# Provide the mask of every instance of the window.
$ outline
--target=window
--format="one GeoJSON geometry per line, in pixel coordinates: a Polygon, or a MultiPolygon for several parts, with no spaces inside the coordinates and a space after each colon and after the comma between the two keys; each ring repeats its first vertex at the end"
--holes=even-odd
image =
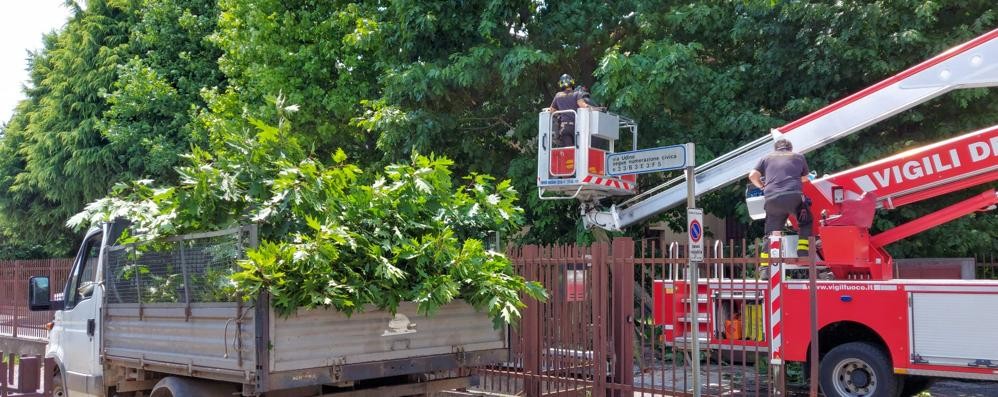
{"type": "Polygon", "coordinates": [[[599,149],[606,151],[610,151],[610,140],[596,136],[591,136],[591,147],[599,149]]]}
{"type": "Polygon", "coordinates": [[[90,298],[96,285],[96,275],[99,264],[99,257],[101,246],[101,235],[99,234],[88,239],[84,247],[82,254],[77,263],[71,276],[69,284],[66,291],[66,308],[69,309],[76,306],[80,302],[90,298]]]}

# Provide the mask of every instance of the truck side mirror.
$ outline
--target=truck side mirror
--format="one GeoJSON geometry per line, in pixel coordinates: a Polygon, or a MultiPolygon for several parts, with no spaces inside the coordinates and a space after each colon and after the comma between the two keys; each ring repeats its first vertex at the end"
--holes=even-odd
{"type": "Polygon", "coordinates": [[[45,276],[34,276],[29,279],[28,293],[29,305],[29,311],[48,311],[53,309],[50,297],[50,291],[49,278],[45,276]]]}

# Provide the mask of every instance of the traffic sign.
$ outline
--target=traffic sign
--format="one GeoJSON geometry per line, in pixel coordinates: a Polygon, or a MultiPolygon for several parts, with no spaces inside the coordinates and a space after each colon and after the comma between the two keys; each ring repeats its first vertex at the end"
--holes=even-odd
{"type": "Polygon", "coordinates": [[[704,259],[703,222],[703,210],[698,208],[693,209],[687,209],[688,221],[688,232],[689,240],[688,244],[689,260],[701,263],[704,259]]]}
{"type": "Polygon", "coordinates": [[[633,151],[613,153],[606,155],[606,173],[610,176],[615,176],[656,172],[683,169],[692,161],[690,158],[693,151],[686,144],[633,151]]]}

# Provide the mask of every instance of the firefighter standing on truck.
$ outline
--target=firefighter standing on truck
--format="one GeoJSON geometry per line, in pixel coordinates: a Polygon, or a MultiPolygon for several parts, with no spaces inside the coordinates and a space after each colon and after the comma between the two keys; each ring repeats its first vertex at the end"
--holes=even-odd
{"type": "MultiPolygon", "coordinates": [[[[579,108],[587,108],[591,106],[588,100],[588,93],[583,89],[575,89],[575,81],[569,74],[564,74],[559,78],[558,85],[561,90],[554,97],[550,106],[550,111],[571,110],[575,110],[579,108]]],[[[557,121],[555,139],[555,144],[559,147],[575,146],[575,113],[562,113],[556,115],[557,121]]]]}
{"type": "Polygon", "coordinates": [[[809,247],[808,237],[812,234],[812,219],[804,202],[805,198],[802,191],[803,182],[807,181],[809,170],[805,157],[801,154],[793,152],[792,144],[783,138],[775,142],[774,146],[775,150],[761,159],[748,176],[752,184],[763,190],[765,201],[764,207],[766,215],[765,226],[765,235],[779,235],[790,215],[798,221],[799,235],[797,248],[798,256],[802,257],[808,255],[809,247]]]}

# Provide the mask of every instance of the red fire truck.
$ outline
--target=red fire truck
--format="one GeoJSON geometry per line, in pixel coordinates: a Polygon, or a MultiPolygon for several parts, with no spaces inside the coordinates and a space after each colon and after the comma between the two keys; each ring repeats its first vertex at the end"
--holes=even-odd
{"type": "MultiPolygon", "coordinates": [[[[915,220],[871,236],[870,229],[876,210],[888,210],[993,183],[998,177],[998,126],[993,126],[912,150],[805,184],[804,194],[811,199],[816,238],[820,241],[817,263],[828,277],[816,282],[820,385],[825,396],[896,396],[907,381],[911,385],[933,376],[998,381],[998,309],[998,281],[970,280],[912,280],[895,278],[895,262],[884,246],[971,213],[995,209],[998,198],[993,188],[915,220]]],[[[697,195],[744,179],[759,158],[771,151],[774,140],[789,139],[797,151],[809,152],[952,90],[998,86],[998,30],[991,31],[786,125],[730,153],[695,168],[697,195]]],[[[687,187],[678,178],[606,209],[598,205],[601,198],[634,193],[635,178],[603,175],[603,167],[594,167],[620,137],[608,131],[613,121],[636,134],[637,128],[630,120],[589,110],[579,110],[587,122],[577,123],[576,148],[550,148],[551,113],[540,114],[538,185],[543,198],[581,199],[583,220],[591,227],[618,230],[686,202],[687,187]],[[607,125],[594,121],[609,117],[607,125]]],[[[766,303],[765,327],[755,338],[724,341],[725,333],[711,332],[718,296],[732,295],[732,283],[717,275],[698,279],[696,304],[704,319],[698,342],[707,349],[720,344],[755,344],[771,350],[774,362],[807,362],[812,341],[809,282],[785,277],[786,267],[774,263],[771,280],[738,282],[739,298],[766,303]]],[[[692,299],[675,299],[690,294],[689,282],[663,280],[654,284],[655,319],[663,328],[688,315],[692,299]]],[[[665,339],[672,344],[690,340],[693,326],[666,328],[665,339]]],[[[787,258],[796,256],[794,251],[779,251],[780,242],[774,240],[775,254],[787,258]]],[[[751,198],[750,207],[764,198],[751,198]]],[[[797,236],[784,237],[795,242],[797,236]]]]}

